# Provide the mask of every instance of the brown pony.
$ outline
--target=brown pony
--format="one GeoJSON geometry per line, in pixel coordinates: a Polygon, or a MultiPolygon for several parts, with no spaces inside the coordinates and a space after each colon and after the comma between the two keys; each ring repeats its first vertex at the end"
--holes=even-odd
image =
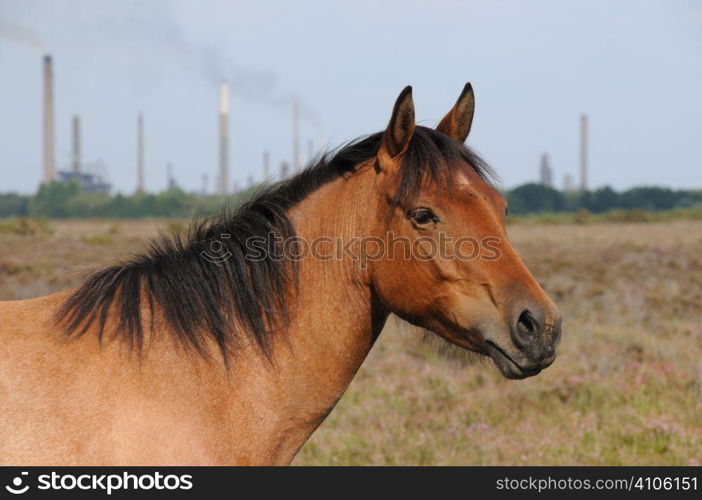
{"type": "Polygon", "coordinates": [[[297,176],[262,193],[235,211],[193,225],[187,237],[162,237],[134,259],[95,272],[79,287],[32,300],[0,302],[0,461],[4,464],[100,465],[117,464],[287,464],[339,400],[374,343],[390,312],[459,346],[490,356],[506,378],[525,378],[552,364],[560,335],[560,314],[507,240],[504,228],[506,202],[489,181],[489,169],[463,144],[472,126],[474,95],[469,84],[436,130],[416,125],[410,86],[399,95],[387,129],[354,142],[318,160],[297,176]]]}

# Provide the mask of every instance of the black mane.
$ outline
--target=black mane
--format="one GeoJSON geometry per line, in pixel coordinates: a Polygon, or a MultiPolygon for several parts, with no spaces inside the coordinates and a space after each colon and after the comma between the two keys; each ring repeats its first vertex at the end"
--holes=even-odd
{"type": "MultiPolygon", "coordinates": [[[[141,308],[143,298],[149,306],[152,330],[157,319],[166,323],[184,346],[194,348],[206,356],[206,343],[215,341],[225,360],[243,336],[248,336],[266,355],[270,355],[271,339],[276,332],[286,330],[289,312],[286,306],[286,294],[297,287],[297,263],[293,260],[265,259],[253,260],[246,257],[248,239],[255,237],[269,239],[272,234],[279,241],[295,236],[295,230],[286,212],[321,186],[348,173],[376,156],[383,136],[380,132],[347,144],[335,152],[321,156],[294,178],[265,189],[234,211],[225,209],[219,215],[192,223],[186,235],[161,236],[150,243],[148,250],[124,262],[94,272],[65,301],[57,312],[57,321],[64,326],[67,335],[81,335],[93,324],[97,324],[99,340],[103,339],[106,328],[112,329],[110,337],[121,337],[131,348],[141,351],[144,339],[144,319],[141,308]],[[216,240],[220,254],[229,256],[216,264],[204,256],[211,253],[216,240]],[[116,312],[116,324],[107,325],[109,309],[116,312]]],[[[451,178],[455,170],[466,164],[487,180],[492,174],[488,166],[473,152],[458,142],[429,128],[418,126],[404,156],[401,177],[394,204],[408,210],[417,196],[422,182],[451,178]]]]}

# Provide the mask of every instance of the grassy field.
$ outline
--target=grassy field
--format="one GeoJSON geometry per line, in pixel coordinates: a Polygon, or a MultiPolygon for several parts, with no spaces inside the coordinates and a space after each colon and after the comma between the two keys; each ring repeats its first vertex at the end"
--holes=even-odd
{"type": "MultiPolygon", "coordinates": [[[[702,221],[632,222],[545,223],[526,220],[509,226],[510,236],[530,268],[562,309],[565,321],[564,338],[555,364],[537,377],[521,381],[504,380],[490,361],[448,358],[397,321],[391,321],[339,405],[301,451],[295,464],[470,464],[503,465],[517,464],[566,465],[589,464],[701,465],[702,456],[702,221]]],[[[28,221],[0,221],[0,299],[20,299],[48,293],[78,282],[86,264],[105,263],[139,249],[149,236],[182,223],[165,221],[28,221]]]]}

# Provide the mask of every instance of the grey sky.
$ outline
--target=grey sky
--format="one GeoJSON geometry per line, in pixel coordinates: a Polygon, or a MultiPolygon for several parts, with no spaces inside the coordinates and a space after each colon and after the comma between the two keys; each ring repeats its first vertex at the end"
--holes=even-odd
{"type": "Polygon", "coordinates": [[[412,84],[419,123],[433,126],[451,106],[468,79],[476,90],[476,115],[469,143],[497,169],[506,187],[536,179],[540,153],[549,152],[559,187],[565,173],[576,174],[578,157],[578,116],[586,111],[591,119],[591,184],[624,187],[645,184],[702,187],[702,3],[691,1],[566,2],[560,1],[347,1],[243,2],[219,0],[119,0],[0,0],[0,191],[34,192],[41,176],[41,54],[54,55],[56,87],[57,159],[61,167],[69,161],[71,114],[83,117],[83,159],[106,161],[116,189],[131,194],[136,184],[136,115],[140,109],[146,116],[146,189],[164,189],[166,162],[173,162],[176,181],[186,189],[199,189],[203,172],[214,178],[217,166],[217,83],[222,78],[232,82],[231,175],[242,185],[250,174],[260,179],[262,151],[270,150],[273,167],[292,156],[290,100],[296,96],[303,101],[302,148],[322,135],[330,146],[385,127],[396,95],[407,84],[412,84]]]}

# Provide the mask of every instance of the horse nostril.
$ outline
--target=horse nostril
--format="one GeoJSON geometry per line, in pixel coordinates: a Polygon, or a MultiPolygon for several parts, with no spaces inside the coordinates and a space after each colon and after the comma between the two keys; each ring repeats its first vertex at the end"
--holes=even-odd
{"type": "Polygon", "coordinates": [[[520,331],[522,333],[529,336],[536,335],[538,332],[538,324],[536,320],[533,316],[528,310],[524,310],[519,316],[517,324],[520,331]]]}

